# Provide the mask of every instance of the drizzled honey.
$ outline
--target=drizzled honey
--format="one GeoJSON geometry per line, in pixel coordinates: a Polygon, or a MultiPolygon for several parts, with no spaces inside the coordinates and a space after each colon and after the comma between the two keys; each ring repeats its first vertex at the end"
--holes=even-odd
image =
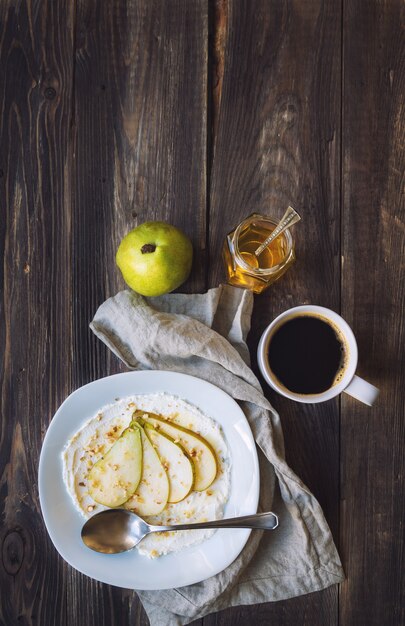
{"type": "Polygon", "coordinates": [[[287,230],[274,240],[258,257],[254,254],[257,249],[267,238],[277,225],[277,220],[257,214],[253,214],[227,235],[223,249],[223,256],[227,273],[228,283],[233,285],[251,290],[255,293],[260,293],[276,280],[282,276],[295,259],[294,247],[291,232],[287,230]]]}

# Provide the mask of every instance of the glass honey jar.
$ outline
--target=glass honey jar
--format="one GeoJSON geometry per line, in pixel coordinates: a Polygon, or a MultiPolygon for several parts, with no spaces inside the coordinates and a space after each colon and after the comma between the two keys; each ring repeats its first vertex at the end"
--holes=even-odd
{"type": "Polygon", "coordinates": [[[278,220],[269,217],[254,213],[243,221],[230,233],[226,237],[223,248],[223,257],[227,274],[227,282],[235,286],[248,289],[258,294],[265,290],[268,286],[280,278],[295,261],[294,241],[288,228],[279,235],[256,257],[255,253],[279,224],[278,220]]]}

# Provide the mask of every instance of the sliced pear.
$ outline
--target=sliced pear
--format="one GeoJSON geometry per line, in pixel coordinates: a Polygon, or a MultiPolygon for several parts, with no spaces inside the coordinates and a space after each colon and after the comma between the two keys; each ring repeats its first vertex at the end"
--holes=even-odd
{"type": "Polygon", "coordinates": [[[141,434],[137,428],[127,428],[108,451],[91,469],[88,477],[89,493],[96,502],[109,507],[116,507],[122,505],[136,490],[140,481],[142,472],[142,453],[141,434]]]}
{"type": "Polygon", "coordinates": [[[182,446],[160,430],[159,432],[150,424],[145,423],[144,429],[145,433],[155,448],[166,471],[169,482],[169,503],[175,503],[181,501],[189,494],[192,489],[194,481],[194,469],[193,465],[182,446]]]}
{"type": "Polygon", "coordinates": [[[142,428],[139,424],[134,423],[133,427],[138,429],[141,437],[143,453],[143,464],[141,480],[134,494],[124,503],[124,508],[129,509],[142,516],[158,515],[164,509],[168,501],[169,493],[169,481],[165,470],[155,449],[142,428]]]}
{"type": "Polygon", "coordinates": [[[140,419],[147,423],[152,425],[155,429],[172,438],[176,443],[180,443],[189,456],[194,466],[195,474],[193,489],[197,491],[202,491],[208,488],[216,478],[217,472],[217,462],[215,452],[211,445],[200,435],[184,427],[169,421],[160,416],[153,413],[148,413],[140,411],[135,411],[133,415],[134,419],[140,419]]]}

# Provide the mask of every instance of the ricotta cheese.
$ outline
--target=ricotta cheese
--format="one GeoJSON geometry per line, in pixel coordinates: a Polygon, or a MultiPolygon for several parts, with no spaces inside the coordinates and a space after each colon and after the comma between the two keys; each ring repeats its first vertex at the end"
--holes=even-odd
{"type": "MultiPolygon", "coordinates": [[[[89,494],[87,480],[90,469],[111,447],[131,421],[133,412],[137,410],[156,413],[201,435],[211,444],[215,451],[218,464],[217,477],[209,488],[201,492],[192,491],[183,501],[167,505],[159,515],[144,518],[147,522],[156,525],[163,525],[200,522],[222,518],[225,505],[229,497],[231,459],[222,429],[216,421],[206,415],[199,409],[183,399],[164,393],[144,395],[136,395],[120,399],[100,409],[68,442],[63,454],[63,474],[65,483],[76,508],[87,518],[96,513],[107,508],[95,502],[89,494]]],[[[184,531],[153,533],[143,539],[137,548],[140,554],[152,558],[181,550],[186,547],[200,543],[212,535],[214,530],[192,530],[184,531]]]]}

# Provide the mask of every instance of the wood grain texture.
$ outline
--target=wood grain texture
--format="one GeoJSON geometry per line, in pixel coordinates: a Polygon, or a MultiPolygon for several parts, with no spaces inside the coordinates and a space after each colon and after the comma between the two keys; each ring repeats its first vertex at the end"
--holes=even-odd
{"type": "Polygon", "coordinates": [[[225,280],[220,251],[226,233],[253,210],[280,216],[288,202],[296,206],[304,220],[295,228],[297,264],[256,301],[249,341],[256,373],[255,351],[261,332],[274,316],[288,307],[311,302],[339,309],[355,331],[359,345],[359,374],[381,387],[381,399],[372,410],[347,397],[318,406],[300,406],[266,392],[282,418],[288,462],[319,499],[337,542],[348,578],[338,594],[336,587],[283,602],[230,609],[194,622],[193,626],[275,625],[280,626],[401,626],[405,624],[404,535],[404,334],[405,286],[404,127],[405,58],[401,0],[174,0],[74,0],[3,0],[0,4],[0,243],[3,262],[0,267],[0,362],[1,392],[0,435],[0,625],[147,626],[148,620],[134,592],[99,584],[71,569],[58,555],[44,529],[38,500],[37,467],[44,434],[57,407],[72,390],[93,379],[122,370],[118,362],[87,328],[98,304],[124,286],[113,257],[122,235],[147,219],[165,219],[183,228],[193,240],[196,261],[184,291],[197,292],[225,280]]]}
{"type": "MultiPolygon", "coordinates": [[[[215,285],[225,278],[221,260],[221,250],[225,234],[253,211],[280,217],[290,202],[302,215],[302,222],[295,228],[298,261],[294,267],[265,293],[256,298],[249,344],[256,372],[255,353],[261,332],[277,314],[289,307],[310,302],[340,310],[340,166],[341,8],[337,2],[308,2],[272,3],[271,11],[266,0],[250,2],[229,1],[228,5],[223,75],[211,178],[210,213],[210,284],[215,285]]],[[[323,405],[297,405],[269,393],[265,392],[281,415],[285,438],[288,462],[313,491],[319,500],[334,534],[338,540],[339,490],[339,405],[337,400],[323,405]]],[[[244,622],[248,615],[257,616],[258,623],[295,624],[338,624],[338,596],[336,587],[319,594],[254,609],[235,610],[219,615],[216,623],[244,622]]]]}
{"type": "Polygon", "coordinates": [[[74,250],[74,291],[77,296],[73,307],[76,333],[75,354],[85,361],[78,364],[76,384],[82,384],[114,368],[107,350],[89,332],[88,323],[103,300],[125,286],[115,266],[115,252],[122,237],[139,223],[154,219],[167,220],[185,230],[192,240],[195,254],[192,276],[184,288],[188,290],[203,290],[205,285],[206,209],[206,77],[208,24],[205,2],[180,0],[166,5],[160,2],[122,1],[104,3],[82,0],[78,4],[76,34],[75,95],[76,131],[74,174],[75,179],[73,232],[74,250]]]}
{"type": "Polygon", "coordinates": [[[405,479],[405,411],[404,378],[405,367],[403,315],[405,308],[405,220],[404,183],[405,159],[404,147],[405,127],[405,43],[401,22],[402,2],[352,2],[347,0],[344,4],[343,180],[342,249],[344,260],[342,278],[342,312],[356,334],[359,347],[359,373],[381,388],[380,398],[372,409],[347,397],[342,399],[341,551],[348,577],[341,590],[341,624],[365,624],[385,626],[405,624],[405,566],[404,529],[405,507],[404,493],[405,479]]]}
{"type": "MultiPolygon", "coordinates": [[[[134,0],[97,3],[92,0],[81,0],[77,3],[74,92],[75,132],[73,174],[73,280],[74,364],[73,379],[76,387],[89,381],[122,370],[119,362],[89,330],[88,325],[98,307],[106,298],[125,286],[115,265],[115,252],[122,237],[139,223],[157,219],[171,222],[183,229],[192,239],[195,255],[192,275],[184,289],[201,292],[205,288],[206,207],[206,126],[208,15],[206,4],[199,0],[178,0],[168,3],[134,0]]],[[[135,593],[102,585],[70,569],[67,607],[69,624],[77,624],[78,616],[87,624],[148,624],[147,619],[135,593]]]]}
{"type": "Polygon", "coordinates": [[[0,174],[2,213],[0,232],[4,262],[2,266],[1,345],[2,352],[1,475],[2,512],[1,623],[82,624],[148,623],[134,592],[115,589],[93,582],[62,563],[47,536],[40,513],[36,483],[37,467],[43,435],[56,408],[74,387],[119,369],[119,365],[91,335],[87,327],[99,303],[122,286],[113,258],[120,238],[139,221],[164,218],[184,228],[194,242],[195,268],[186,289],[203,290],[205,283],[204,257],[205,253],[206,182],[205,178],[206,122],[207,9],[205,3],[182,1],[165,6],[158,2],[1,3],[0,90],[2,104],[0,174]]]}
{"type": "Polygon", "coordinates": [[[0,7],[0,198],[1,205],[0,242],[3,259],[1,266],[0,344],[2,388],[1,395],[0,496],[1,521],[0,540],[2,555],[0,563],[0,623],[8,626],[19,623],[64,624],[66,604],[66,566],[56,553],[45,530],[38,501],[37,470],[42,438],[54,411],[72,389],[71,362],[72,325],[71,310],[70,190],[68,177],[73,65],[73,7],[70,2],[43,1],[40,8],[35,2],[1,2],[0,7]]]}

